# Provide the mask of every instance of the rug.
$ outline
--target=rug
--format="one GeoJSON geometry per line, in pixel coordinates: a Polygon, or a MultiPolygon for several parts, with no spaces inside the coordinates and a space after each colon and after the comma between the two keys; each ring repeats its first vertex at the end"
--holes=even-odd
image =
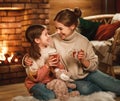
{"type": "MultiPolygon", "coordinates": [[[[72,97],[67,100],[68,101],[115,101],[114,97],[115,99],[115,94],[111,92],[98,92],[88,95],[81,95],[77,97],[72,97]]],[[[40,100],[36,99],[32,96],[17,96],[11,99],[13,100],[10,101],[42,101],[44,100],[40,100]]],[[[51,99],[53,100],[48,100],[51,101],[61,101],[58,99],[51,99]]]]}

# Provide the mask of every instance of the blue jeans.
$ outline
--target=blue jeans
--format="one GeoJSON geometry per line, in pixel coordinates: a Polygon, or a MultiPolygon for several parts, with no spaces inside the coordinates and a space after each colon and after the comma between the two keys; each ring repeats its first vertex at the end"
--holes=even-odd
{"type": "Polygon", "coordinates": [[[51,99],[54,99],[55,97],[55,96],[54,92],[46,88],[46,85],[41,83],[37,83],[39,84],[35,84],[30,90],[30,94],[31,92],[33,96],[37,99],[47,101],[51,99]]]}
{"type": "Polygon", "coordinates": [[[96,72],[92,72],[84,79],[80,80],[80,79],[75,81],[76,87],[77,85],[77,91],[78,89],[80,93],[84,95],[90,94],[94,92],[101,91],[110,91],[116,93],[118,95],[120,95],[120,80],[117,79],[102,72],[98,70],[94,71],[96,72]]]}

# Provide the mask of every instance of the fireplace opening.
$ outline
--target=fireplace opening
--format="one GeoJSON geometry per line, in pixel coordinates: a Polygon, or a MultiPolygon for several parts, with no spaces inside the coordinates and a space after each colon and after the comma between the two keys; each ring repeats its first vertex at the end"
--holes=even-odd
{"type": "Polygon", "coordinates": [[[10,54],[15,53],[19,51],[23,52],[21,51],[23,51],[22,46],[22,31],[23,21],[22,23],[23,15],[22,17],[23,13],[23,9],[21,8],[14,7],[16,8],[14,8],[6,7],[4,8],[0,8],[0,17],[1,15],[0,20],[0,55],[3,54],[10,54]]]}
{"type": "Polygon", "coordinates": [[[22,64],[22,60],[23,54],[21,52],[18,52],[10,54],[5,53],[7,54],[0,54],[0,66],[9,65],[18,64],[22,64]]]}
{"type": "Polygon", "coordinates": [[[0,65],[6,65],[10,64],[21,63],[21,58],[23,54],[20,54],[24,52],[22,45],[23,44],[22,42],[23,38],[22,40],[22,34],[23,30],[22,32],[23,22],[23,17],[24,9],[20,7],[3,7],[1,8],[0,6],[0,17],[1,15],[0,20],[0,65]]]}
{"type": "Polygon", "coordinates": [[[3,7],[1,8],[0,9],[0,82],[1,80],[0,85],[15,83],[19,82],[23,82],[26,76],[25,69],[26,68],[23,68],[21,64],[22,58],[23,57],[25,53],[24,44],[23,34],[24,30],[24,10],[23,8],[15,7],[3,7]]]}

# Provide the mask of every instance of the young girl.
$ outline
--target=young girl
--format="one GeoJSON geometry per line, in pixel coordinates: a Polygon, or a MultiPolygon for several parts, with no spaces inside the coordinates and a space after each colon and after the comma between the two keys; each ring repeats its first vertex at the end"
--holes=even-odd
{"type": "Polygon", "coordinates": [[[45,26],[41,25],[33,25],[29,27],[28,28],[26,31],[25,36],[26,34],[26,38],[30,43],[31,45],[29,50],[29,54],[33,62],[33,65],[28,67],[26,67],[26,69],[27,77],[25,81],[25,85],[31,94],[35,97],[39,99],[51,99],[55,97],[53,92],[49,90],[45,87],[45,84],[50,81],[54,79],[53,75],[51,76],[49,76],[51,72],[50,73],[49,63],[46,62],[48,57],[48,52],[46,52],[50,50],[54,51],[55,51],[55,50],[48,46],[50,41],[50,40],[47,29],[45,26]],[[47,96],[49,98],[46,98],[46,94],[47,96]],[[44,93],[45,92],[47,93],[44,93]]]}
{"type": "MultiPolygon", "coordinates": [[[[27,28],[25,35],[26,33],[26,38],[30,43],[31,45],[29,51],[29,55],[32,61],[33,61],[33,65],[31,66],[26,67],[27,79],[26,77],[25,84],[30,93],[36,98],[40,100],[47,100],[55,98],[55,93],[45,87],[48,87],[47,84],[51,85],[53,79],[55,79],[55,80],[53,81],[58,82],[61,84],[60,86],[62,90],[63,85],[65,85],[65,82],[61,80],[56,79],[55,78],[54,72],[58,73],[58,70],[64,70],[64,66],[61,63],[59,59],[60,59],[59,55],[57,54],[55,49],[54,49],[50,43],[51,43],[50,36],[48,35],[48,31],[46,27],[42,25],[33,25],[27,28]],[[54,69],[55,67],[55,71],[54,69]],[[49,56],[50,55],[52,56],[49,56]]],[[[62,73],[62,79],[66,80],[66,75],[62,73]]],[[[76,94],[77,93],[73,91],[72,93],[76,94]]],[[[57,82],[55,86],[58,84],[59,85],[57,82]]],[[[63,91],[62,93],[64,94],[63,91]]],[[[67,91],[67,88],[66,89],[67,91]]]]}
{"type": "Polygon", "coordinates": [[[29,91],[34,97],[38,99],[42,99],[46,100],[55,98],[55,97],[54,93],[50,90],[46,88],[46,84],[55,78],[54,77],[54,76],[50,69],[50,66],[58,66],[57,63],[58,65],[57,61],[54,61],[53,63],[52,59],[55,60],[55,58],[49,59],[49,53],[56,52],[56,50],[50,46],[50,36],[48,35],[48,31],[46,27],[42,25],[31,25],[26,31],[26,39],[29,41],[31,45],[29,51],[29,55],[31,58],[33,62],[33,65],[28,67],[26,67],[27,79],[26,77],[25,84],[26,86],[29,91]]]}

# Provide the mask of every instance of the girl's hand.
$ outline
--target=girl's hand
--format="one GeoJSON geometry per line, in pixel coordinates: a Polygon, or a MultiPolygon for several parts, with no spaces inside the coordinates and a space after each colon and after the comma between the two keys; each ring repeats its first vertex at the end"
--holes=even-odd
{"type": "Polygon", "coordinates": [[[33,63],[32,59],[27,55],[28,56],[25,56],[24,62],[26,66],[31,66],[33,63]]]}
{"type": "Polygon", "coordinates": [[[49,56],[46,62],[47,65],[51,67],[57,67],[60,59],[59,54],[58,56],[54,57],[56,56],[49,56]]]}

